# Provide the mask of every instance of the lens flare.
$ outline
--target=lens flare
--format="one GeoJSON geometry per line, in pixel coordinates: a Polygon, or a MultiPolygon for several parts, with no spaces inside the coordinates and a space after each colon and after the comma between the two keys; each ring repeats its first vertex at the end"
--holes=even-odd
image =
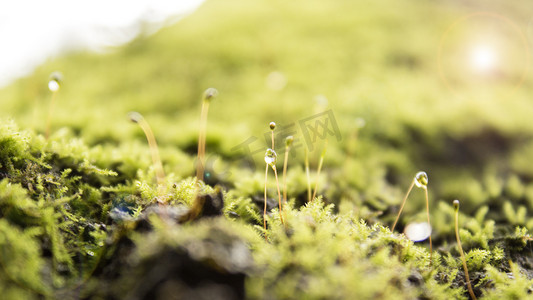
{"type": "Polygon", "coordinates": [[[497,63],[497,59],[496,54],[493,48],[489,46],[484,45],[480,45],[475,47],[471,50],[470,57],[471,67],[475,70],[481,72],[487,72],[491,71],[495,69],[497,63]]]}

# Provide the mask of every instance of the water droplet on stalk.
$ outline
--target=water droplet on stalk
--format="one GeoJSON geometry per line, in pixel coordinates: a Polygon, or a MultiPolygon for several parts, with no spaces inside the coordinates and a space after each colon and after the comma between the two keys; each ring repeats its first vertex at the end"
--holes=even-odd
{"type": "Polygon", "coordinates": [[[417,187],[425,189],[426,187],[427,189],[428,181],[428,177],[426,173],[422,171],[420,172],[418,172],[415,176],[415,183],[417,187]]]}
{"type": "Polygon", "coordinates": [[[269,149],[266,150],[265,157],[265,161],[268,165],[272,166],[276,164],[277,159],[277,155],[275,151],[269,148],[269,149]]]}
{"type": "Polygon", "coordinates": [[[454,200],[453,203],[454,209],[457,211],[458,210],[460,205],[460,201],[458,200],[454,200]]]}
{"type": "Polygon", "coordinates": [[[61,85],[62,79],[62,74],[59,72],[54,72],[50,74],[49,79],[48,87],[50,91],[55,92],[59,90],[61,85]]]}
{"type": "Polygon", "coordinates": [[[50,82],[49,80],[48,86],[49,90],[53,92],[55,92],[59,90],[60,86],[56,81],[52,80],[50,82]]]}

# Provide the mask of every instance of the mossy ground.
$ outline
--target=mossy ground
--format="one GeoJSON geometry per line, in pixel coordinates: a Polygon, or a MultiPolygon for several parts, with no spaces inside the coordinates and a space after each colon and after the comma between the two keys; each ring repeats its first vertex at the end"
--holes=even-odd
{"type": "MultiPolygon", "coordinates": [[[[462,36],[444,33],[461,17],[481,11],[497,12],[498,17],[484,15],[499,28],[511,21],[528,38],[530,11],[518,3],[479,2],[361,1],[230,1],[207,1],[198,11],[172,26],[104,54],[73,53],[49,61],[30,75],[1,90],[0,167],[0,289],[3,299],[63,298],[68,299],[151,299],[155,298],[236,299],[301,299],[444,299],[469,297],[454,234],[452,199],[461,199],[460,233],[476,295],[491,299],[521,299],[531,296],[533,273],[532,219],[528,218],[533,208],[533,135],[530,75],[520,79],[529,55],[517,43],[514,29],[507,35],[506,72],[487,77],[477,76],[451,60],[462,36]],[[405,191],[418,170],[427,171],[434,250],[431,262],[427,243],[414,243],[390,229],[405,191]],[[281,224],[277,208],[277,193],[272,171],[268,181],[268,230],[263,230],[264,153],[270,142],[268,123],[277,122],[278,171],[282,169],[284,137],[294,135],[287,176],[289,203],[284,209],[285,224],[281,224]],[[211,103],[207,137],[206,185],[201,185],[205,212],[190,222],[186,217],[196,198],[194,177],[202,90],[213,85],[221,94],[211,103]],[[158,188],[146,139],[139,127],[127,120],[128,111],[140,111],[154,130],[166,175],[164,184],[158,188]],[[47,89],[48,74],[58,69],[66,76],[56,100],[49,139],[44,138],[50,93],[47,89]],[[339,128],[314,140],[306,140],[304,120],[328,111],[330,124],[339,128]],[[319,197],[308,204],[303,148],[310,149],[312,187],[318,179],[319,197]],[[317,180],[315,171],[327,137],[328,141],[323,171],[317,180]]],[[[401,232],[407,223],[425,220],[425,203],[422,191],[414,189],[397,228],[401,232]]]]}

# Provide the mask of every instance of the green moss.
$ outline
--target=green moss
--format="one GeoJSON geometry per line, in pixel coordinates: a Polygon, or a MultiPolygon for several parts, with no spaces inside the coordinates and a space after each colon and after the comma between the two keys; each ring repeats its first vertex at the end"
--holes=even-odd
{"type": "Polygon", "coordinates": [[[29,158],[27,151],[29,147],[29,142],[28,137],[26,134],[19,132],[13,121],[9,122],[3,122],[0,131],[0,172],[2,172],[2,178],[15,171],[15,169],[23,166],[26,158],[29,158]]]}
{"type": "MultiPolygon", "coordinates": [[[[458,284],[462,279],[459,258],[445,252],[435,252],[431,262],[427,248],[417,245],[380,224],[369,225],[358,217],[362,214],[345,205],[336,213],[333,204],[326,205],[323,197],[297,208],[293,200],[283,209],[286,225],[282,224],[275,208],[267,216],[268,229],[263,231],[260,206],[237,190],[223,193],[225,204],[222,216],[205,218],[188,224],[178,225],[180,211],[192,207],[197,188],[194,178],[178,179],[174,173],[169,173],[163,186],[156,186],[154,171],[147,165],[128,180],[113,181],[119,173],[105,168],[109,161],[98,156],[79,140],[62,138],[65,148],[53,140],[49,144],[29,135],[24,139],[13,139],[12,143],[28,142],[27,150],[17,164],[13,164],[12,176],[0,182],[0,203],[4,218],[0,224],[4,237],[3,249],[12,255],[20,255],[5,262],[3,283],[9,293],[31,296],[69,293],[70,286],[81,286],[86,296],[103,297],[134,291],[141,293],[135,286],[162,292],[161,285],[142,280],[151,265],[167,261],[169,253],[207,270],[204,276],[208,277],[221,271],[237,274],[241,284],[235,291],[246,294],[248,298],[282,298],[297,297],[320,298],[346,298],[357,293],[361,298],[392,297],[406,299],[421,297],[444,299],[451,297],[461,298],[466,290],[458,284]],[[166,208],[153,209],[155,203],[166,203],[181,210],[164,212],[166,208]],[[14,269],[19,259],[28,265],[22,274],[14,269]],[[233,246],[245,251],[232,259],[233,246]],[[100,290],[95,287],[110,279],[111,284],[100,290]],[[116,265],[117,254],[126,262],[123,266],[116,265]],[[19,254],[18,247],[26,244],[30,246],[19,254]],[[115,272],[130,274],[116,277],[115,272]],[[239,257],[246,252],[249,258],[239,257]],[[122,287],[118,290],[111,289],[117,285],[122,287]],[[102,222],[112,226],[108,230],[102,222]]],[[[483,206],[473,218],[466,218],[466,229],[461,229],[461,236],[467,249],[467,263],[477,283],[487,282],[485,276],[495,276],[489,266],[496,267],[515,253],[504,250],[507,244],[514,244],[518,252],[529,242],[526,229],[521,229],[505,243],[494,242],[494,221],[486,220],[487,208],[483,206]]],[[[182,282],[177,290],[197,293],[195,289],[182,282]]],[[[212,188],[201,184],[202,193],[212,193],[212,188]]],[[[164,280],[174,280],[166,270],[164,280]]],[[[477,288],[488,292],[491,287],[486,285],[477,288]]]]}
{"type": "Polygon", "coordinates": [[[2,291],[9,295],[17,295],[27,297],[36,298],[40,295],[46,295],[51,291],[44,280],[42,273],[45,267],[45,262],[40,253],[40,247],[39,242],[36,236],[42,234],[40,228],[35,227],[22,230],[12,226],[3,218],[0,222],[0,246],[2,250],[0,275],[2,279],[1,281],[2,291]]]}
{"type": "Polygon", "coordinates": [[[485,299],[525,299],[531,297],[531,288],[533,284],[533,281],[519,271],[520,270],[516,264],[511,264],[510,273],[502,272],[496,268],[491,266],[486,266],[487,270],[488,278],[491,282],[492,288],[488,290],[485,299]]]}

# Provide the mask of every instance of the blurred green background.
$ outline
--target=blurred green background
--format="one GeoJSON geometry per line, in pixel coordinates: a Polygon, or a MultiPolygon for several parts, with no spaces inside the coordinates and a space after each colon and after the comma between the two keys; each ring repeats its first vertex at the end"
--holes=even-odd
{"type": "MultiPolygon", "coordinates": [[[[452,199],[461,199],[463,212],[470,214],[487,205],[490,209],[489,216],[502,224],[513,223],[533,229],[533,223],[513,217],[513,209],[533,209],[533,139],[530,43],[533,38],[533,7],[526,2],[438,1],[403,0],[399,1],[265,1],[209,0],[190,16],[152,35],[143,34],[128,44],[101,54],[78,52],[52,59],[36,69],[34,73],[0,90],[2,104],[1,117],[13,119],[23,129],[44,133],[51,95],[47,87],[49,73],[57,70],[64,74],[64,82],[57,96],[51,126],[56,135],[79,137],[100,152],[118,160],[133,161],[148,169],[151,163],[143,132],[126,118],[129,111],[141,112],[153,129],[160,147],[165,171],[181,178],[193,176],[202,92],[209,87],[218,88],[219,96],[210,107],[207,148],[213,182],[222,182],[244,196],[261,195],[264,150],[268,147],[269,122],[274,121],[281,127],[293,124],[294,131],[279,131],[276,150],[282,154],[285,135],[294,134],[300,146],[293,149],[289,164],[289,197],[300,198],[305,194],[304,147],[313,148],[310,157],[311,168],[315,170],[326,139],[319,138],[311,145],[305,143],[298,122],[330,109],[342,137],[329,136],[323,174],[320,178],[320,192],[328,202],[343,203],[367,219],[377,216],[386,224],[392,223],[402,197],[416,172],[422,170],[428,172],[431,210],[435,211],[450,206],[452,199]],[[251,140],[251,157],[238,146],[251,140]],[[508,213],[500,214],[505,205],[508,213]]],[[[424,217],[423,193],[414,190],[413,198],[407,206],[403,223],[424,217]]]]}

